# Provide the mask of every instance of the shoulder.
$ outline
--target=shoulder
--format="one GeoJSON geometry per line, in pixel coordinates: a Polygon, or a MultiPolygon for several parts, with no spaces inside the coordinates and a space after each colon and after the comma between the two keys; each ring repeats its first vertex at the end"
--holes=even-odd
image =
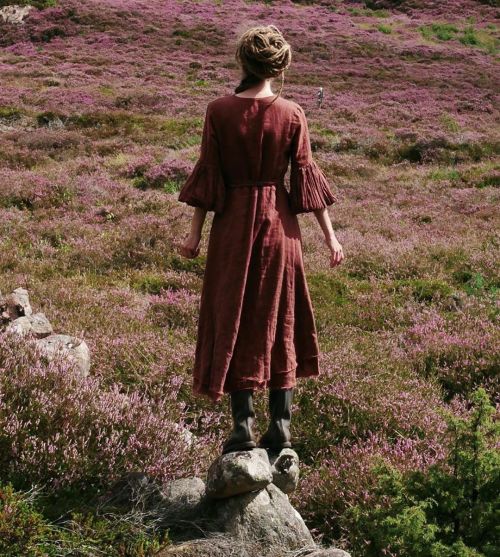
{"type": "Polygon", "coordinates": [[[286,112],[293,118],[297,119],[301,117],[304,113],[302,106],[298,103],[290,99],[286,99],[281,96],[278,100],[280,101],[281,105],[286,112]]]}
{"type": "Polygon", "coordinates": [[[294,101],[288,101],[291,105],[292,113],[295,120],[299,122],[306,120],[306,117],[305,112],[302,106],[298,103],[294,101]]]}
{"type": "Polygon", "coordinates": [[[231,102],[233,95],[231,94],[226,94],[228,95],[221,96],[214,99],[207,103],[207,109],[212,110],[216,110],[220,108],[226,107],[229,102],[231,102]]]}
{"type": "MultiPolygon", "coordinates": [[[[280,95],[274,102],[273,104],[292,114],[303,113],[304,112],[300,104],[296,103],[296,102],[285,98],[280,95]]],[[[221,96],[210,101],[207,106],[208,109],[213,110],[221,109],[226,108],[229,104],[234,102],[234,94],[230,93],[225,95],[221,96]]]]}

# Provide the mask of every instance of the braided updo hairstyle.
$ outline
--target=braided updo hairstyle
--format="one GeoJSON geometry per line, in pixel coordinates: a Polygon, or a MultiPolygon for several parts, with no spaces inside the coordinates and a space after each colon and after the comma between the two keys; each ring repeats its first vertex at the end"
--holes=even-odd
{"type": "Polygon", "coordinates": [[[281,84],[276,99],[282,92],[284,81],[284,72],[291,64],[292,53],[290,44],[285,40],[280,30],[274,25],[252,27],[243,33],[238,40],[235,57],[243,69],[245,74],[239,85],[235,89],[235,94],[247,89],[267,78],[281,76],[281,84]]]}

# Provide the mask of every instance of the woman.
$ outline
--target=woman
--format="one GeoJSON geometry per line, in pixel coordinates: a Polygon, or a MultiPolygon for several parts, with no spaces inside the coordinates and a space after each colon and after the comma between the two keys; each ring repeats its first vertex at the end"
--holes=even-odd
{"type": "Polygon", "coordinates": [[[270,424],[257,446],[275,450],[291,447],[290,424],[293,392],[297,378],[319,376],[319,349],[314,318],[302,260],[302,242],[297,214],[314,211],[330,252],[330,266],[339,265],[343,259],[342,247],[335,236],[326,207],[338,200],[331,191],[326,178],[312,157],[307,121],[304,111],[298,103],[280,97],[285,71],[291,63],[291,48],[275,25],[252,27],[239,38],[236,57],[242,68],[242,79],[235,92],[209,102],[206,110],[200,156],[192,172],[181,189],[178,200],[195,207],[190,233],[178,249],[181,255],[190,258],[198,256],[202,228],[207,211],[214,211],[208,246],[200,309],[193,377],[193,392],[218,402],[225,393],[230,393],[234,429],[223,446],[222,453],[253,448],[257,445],[252,428],[254,422],[253,391],[269,387],[270,424]],[[281,87],[277,96],[271,91],[271,80],[281,75],[281,87]],[[283,184],[289,161],[291,161],[289,194],[283,184]]]}

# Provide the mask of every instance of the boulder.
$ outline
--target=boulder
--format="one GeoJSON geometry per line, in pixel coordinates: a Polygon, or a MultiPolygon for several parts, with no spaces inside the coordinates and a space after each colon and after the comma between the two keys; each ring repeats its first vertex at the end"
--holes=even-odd
{"type": "Polygon", "coordinates": [[[351,557],[349,553],[340,549],[334,548],[328,548],[326,549],[317,549],[310,553],[305,554],[304,557],[351,557]]]}
{"type": "Polygon", "coordinates": [[[0,19],[6,23],[17,24],[24,24],[24,20],[29,13],[34,7],[30,5],[25,6],[15,5],[10,5],[4,7],[0,9],[0,19]]]}
{"type": "Polygon", "coordinates": [[[0,325],[1,325],[9,321],[10,321],[10,317],[7,311],[7,306],[5,297],[2,294],[0,290],[0,325]]]}
{"type": "Polygon", "coordinates": [[[223,498],[263,489],[273,481],[269,458],[266,449],[257,448],[252,450],[236,451],[220,455],[211,465],[207,474],[206,496],[210,498],[223,498]]]}
{"type": "Polygon", "coordinates": [[[2,305],[4,308],[5,317],[11,321],[23,316],[28,316],[32,315],[32,309],[29,300],[28,291],[21,287],[15,289],[12,293],[6,296],[3,300],[2,305]]]}
{"type": "Polygon", "coordinates": [[[140,473],[132,474],[116,484],[104,503],[130,503],[141,508],[159,527],[168,531],[173,544],[158,553],[158,557],[288,557],[294,555],[317,557],[350,557],[348,553],[338,549],[324,549],[317,545],[302,518],[290,503],[288,496],[273,482],[278,481],[289,491],[296,487],[298,479],[298,455],[291,449],[283,449],[279,454],[269,457],[265,449],[254,449],[249,451],[240,451],[218,456],[209,468],[207,485],[198,477],[178,479],[162,485],[140,473]],[[231,488],[230,484],[233,479],[237,487],[231,488]],[[209,482],[212,488],[209,497],[209,482]]]}
{"type": "Polygon", "coordinates": [[[301,516],[291,505],[287,496],[271,482],[263,489],[212,502],[211,509],[212,517],[222,531],[231,535],[234,540],[259,543],[262,547],[279,546],[290,550],[301,549],[308,546],[315,547],[313,539],[301,516]]]}
{"type": "Polygon", "coordinates": [[[299,477],[299,458],[296,452],[290,448],[286,448],[277,454],[270,453],[269,458],[273,478],[272,482],[282,491],[287,494],[295,491],[298,485],[299,477]]]}
{"type": "Polygon", "coordinates": [[[168,505],[180,507],[191,507],[199,504],[205,492],[205,485],[202,479],[197,477],[192,477],[190,478],[183,478],[172,481],[164,488],[163,493],[164,502],[168,503],[168,505]]]}
{"type": "Polygon", "coordinates": [[[82,377],[88,376],[90,368],[90,354],[89,349],[85,341],[70,335],[56,334],[52,334],[44,338],[38,339],[35,342],[49,358],[61,353],[68,357],[72,361],[76,363],[82,377]]]}
{"type": "Polygon", "coordinates": [[[48,336],[54,332],[52,326],[43,312],[31,315],[18,317],[9,323],[6,328],[6,332],[12,332],[22,336],[30,333],[37,338],[43,338],[48,336]]]}

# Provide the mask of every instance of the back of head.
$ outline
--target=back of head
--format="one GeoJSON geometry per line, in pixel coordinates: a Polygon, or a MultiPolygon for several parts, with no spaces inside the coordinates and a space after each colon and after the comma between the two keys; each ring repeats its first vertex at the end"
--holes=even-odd
{"type": "Polygon", "coordinates": [[[235,90],[236,94],[257,84],[265,79],[281,76],[281,85],[277,96],[281,95],[284,79],[284,71],[291,65],[292,53],[290,44],[286,41],[281,32],[275,25],[252,27],[243,33],[238,40],[235,57],[244,71],[245,75],[235,90]]]}

